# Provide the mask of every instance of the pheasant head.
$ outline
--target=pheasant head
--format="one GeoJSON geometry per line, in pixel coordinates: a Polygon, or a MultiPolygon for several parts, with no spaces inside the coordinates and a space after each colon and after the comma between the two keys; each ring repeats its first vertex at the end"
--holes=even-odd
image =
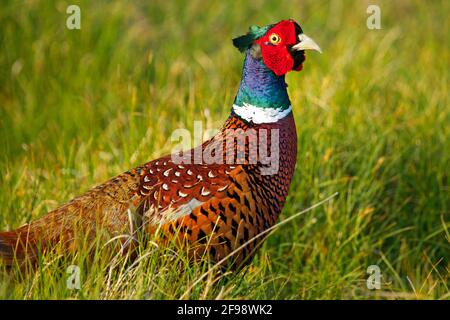
{"type": "Polygon", "coordinates": [[[247,34],[233,39],[233,44],[242,52],[250,49],[253,59],[261,59],[266,66],[278,76],[282,76],[291,71],[301,71],[305,58],[305,50],[315,50],[321,52],[320,47],[310,38],[304,34],[299,24],[290,18],[289,20],[283,20],[275,24],[269,25],[263,27],[251,26],[247,34]]]}

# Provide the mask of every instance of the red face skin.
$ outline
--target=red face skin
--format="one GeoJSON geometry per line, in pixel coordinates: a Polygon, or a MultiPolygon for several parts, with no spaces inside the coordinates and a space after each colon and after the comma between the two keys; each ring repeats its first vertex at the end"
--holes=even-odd
{"type": "MultiPolygon", "coordinates": [[[[292,70],[294,66],[294,60],[289,51],[289,47],[298,43],[298,36],[295,29],[296,22],[292,20],[282,20],[273,27],[262,37],[254,42],[260,45],[262,54],[263,60],[267,67],[273,71],[276,75],[281,76],[292,70]]],[[[299,71],[302,69],[302,63],[294,70],[299,71]]]]}

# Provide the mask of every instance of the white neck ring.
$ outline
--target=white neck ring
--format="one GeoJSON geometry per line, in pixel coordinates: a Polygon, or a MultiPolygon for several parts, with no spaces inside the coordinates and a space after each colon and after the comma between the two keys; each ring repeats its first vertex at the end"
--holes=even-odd
{"type": "Polygon", "coordinates": [[[233,106],[233,111],[241,118],[248,122],[252,122],[256,124],[269,123],[273,123],[278,121],[282,119],[288,115],[292,111],[292,107],[290,105],[287,109],[281,108],[263,108],[252,105],[247,103],[243,103],[243,106],[239,106],[235,104],[233,106]]]}

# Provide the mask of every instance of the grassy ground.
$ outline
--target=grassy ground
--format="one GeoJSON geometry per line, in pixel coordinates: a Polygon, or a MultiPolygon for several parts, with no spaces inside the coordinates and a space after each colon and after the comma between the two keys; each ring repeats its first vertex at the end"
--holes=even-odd
{"type": "Polygon", "coordinates": [[[270,236],[251,265],[238,275],[219,276],[215,271],[196,282],[207,270],[207,264],[201,263],[188,267],[184,256],[163,248],[142,247],[139,261],[132,266],[117,258],[118,267],[112,269],[104,257],[88,264],[81,254],[69,261],[55,262],[54,256],[43,258],[38,271],[25,277],[2,274],[0,278],[0,299],[93,298],[220,298],[245,299],[450,298],[450,196],[449,179],[450,149],[449,69],[450,53],[448,39],[450,3],[446,1],[375,1],[381,6],[382,30],[367,30],[366,23],[368,1],[258,1],[246,5],[219,1],[153,1],[29,1],[3,1],[0,13],[0,230],[14,228],[40,216],[94,185],[141,163],[170,152],[173,146],[168,139],[175,128],[193,128],[194,120],[203,121],[204,127],[217,128],[229,113],[239,81],[243,56],[233,48],[230,39],[244,32],[252,24],[262,25],[290,17],[295,18],[322,47],[324,55],[309,54],[303,72],[288,75],[287,80],[299,133],[298,164],[282,220],[336,192],[338,197],[282,226],[270,236]],[[67,5],[74,3],[81,6],[81,30],[68,30],[65,26],[67,5]],[[68,290],[66,264],[79,264],[82,273],[80,290],[68,290]],[[378,264],[382,274],[381,290],[368,290],[366,268],[378,264]]]}

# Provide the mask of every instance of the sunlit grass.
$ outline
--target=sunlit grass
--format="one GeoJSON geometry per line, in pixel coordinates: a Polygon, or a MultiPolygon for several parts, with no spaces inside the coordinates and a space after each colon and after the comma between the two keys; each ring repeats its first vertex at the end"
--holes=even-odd
{"type": "Polygon", "coordinates": [[[217,1],[145,1],[139,2],[79,1],[82,12],[81,31],[71,31],[65,28],[67,1],[4,1],[0,15],[0,146],[0,230],[11,229],[38,217],[91,187],[121,172],[169,152],[173,146],[169,138],[174,129],[184,127],[192,131],[194,120],[202,121],[205,127],[219,127],[229,113],[239,81],[243,57],[232,45],[230,39],[246,31],[250,24],[262,25],[290,17],[300,22],[305,32],[321,44],[324,54],[309,54],[303,72],[288,75],[287,80],[298,129],[298,162],[288,201],[280,219],[285,219],[336,192],[339,197],[283,226],[271,235],[251,264],[237,275],[212,272],[186,294],[186,290],[209,269],[208,262],[189,264],[183,252],[142,244],[136,265],[124,256],[117,257],[115,268],[110,268],[111,257],[99,255],[92,262],[81,253],[74,257],[44,256],[38,271],[25,275],[2,275],[0,279],[0,298],[11,299],[81,298],[176,299],[182,297],[247,299],[450,298],[450,237],[449,228],[450,192],[448,176],[450,159],[450,105],[447,92],[449,87],[448,1],[379,1],[382,12],[382,30],[367,30],[366,23],[368,1],[257,1],[250,5],[217,1]],[[82,271],[82,290],[68,290],[66,267],[71,264],[78,264],[82,271]],[[367,290],[368,265],[379,265],[383,275],[381,290],[367,290]]]}

